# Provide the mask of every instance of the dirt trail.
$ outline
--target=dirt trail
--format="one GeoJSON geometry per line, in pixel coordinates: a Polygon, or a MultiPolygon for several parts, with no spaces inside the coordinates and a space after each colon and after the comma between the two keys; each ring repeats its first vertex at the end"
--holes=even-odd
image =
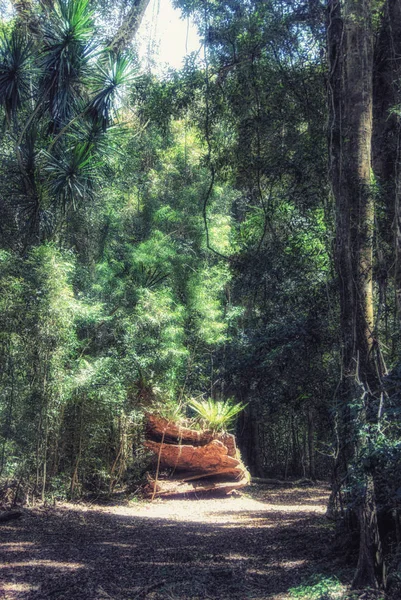
{"type": "Polygon", "coordinates": [[[324,487],[273,490],[252,486],[248,492],[238,497],[214,499],[166,500],[148,504],[141,503],[124,506],[94,506],[66,504],[50,509],[26,510],[22,519],[2,526],[0,530],[0,598],[7,600],[39,600],[48,598],[60,600],[196,600],[201,599],[224,600],[268,599],[283,600],[291,597],[287,590],[302,583],[313,573],[329,573],[333,566],[330,554],[331,528],[324,516],[328,493],[324,487]]]}

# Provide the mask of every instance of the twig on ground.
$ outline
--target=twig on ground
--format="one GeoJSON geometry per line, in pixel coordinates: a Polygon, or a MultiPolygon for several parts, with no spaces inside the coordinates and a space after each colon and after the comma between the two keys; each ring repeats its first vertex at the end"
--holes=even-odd
{"type": "Polygon", "coordinates": [[[134,596],[133,600],[141,600],[145,598],[150,592],[162,586],[166,583],[166,579],[160,581],[150,585],[146,587],[134,596]]]}

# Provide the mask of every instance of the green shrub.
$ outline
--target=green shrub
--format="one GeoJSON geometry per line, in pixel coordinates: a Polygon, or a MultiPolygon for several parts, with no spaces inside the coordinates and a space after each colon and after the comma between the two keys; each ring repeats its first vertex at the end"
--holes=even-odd
{"type": "Polygon", "coordinates": [[[289,589],[290,597],[291,599],[308,600],[342,600],[344,597],[344,587],[341,583],[335,576],[329,577],[320,574],[316,574],[311,577],[307,583],[289,589]]]}

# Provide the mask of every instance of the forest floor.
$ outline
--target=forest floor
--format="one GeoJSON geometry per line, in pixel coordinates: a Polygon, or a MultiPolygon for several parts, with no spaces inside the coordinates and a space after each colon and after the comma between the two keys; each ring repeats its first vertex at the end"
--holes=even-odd
{"type": "Polygon", "coordinates": [[[6,600],[111,600],[229,600],[264,599],[284,600],[297,599],[310,600],[349,598],[345,591],[352,574],[352,566],[344,567],[344,558],[333,553],[333,527],[325,517],[329,489],[324,486],[301,488],[274,488],[252,485],[239,495],[225,498],[168,499],[152,502],[128,502],[122,505],[61,504],[55,507],[24,509],[22,519],[3,524],[0,529],[0,598],[6,600]]]}

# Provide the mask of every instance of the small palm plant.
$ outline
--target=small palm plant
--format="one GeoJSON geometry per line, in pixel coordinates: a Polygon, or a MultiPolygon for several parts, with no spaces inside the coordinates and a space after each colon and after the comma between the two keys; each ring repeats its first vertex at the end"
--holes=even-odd
{"type": "Polygon", "coordinates": [[[233,422],[234,418],[247,406],[242,403],[236,403],[231,399],[220,401],[209,398],[206,400],[201,400],[191,399],[188,404],[197,414],[202,427],[210,429],[214,431],[226,431],[233,422]]]}

